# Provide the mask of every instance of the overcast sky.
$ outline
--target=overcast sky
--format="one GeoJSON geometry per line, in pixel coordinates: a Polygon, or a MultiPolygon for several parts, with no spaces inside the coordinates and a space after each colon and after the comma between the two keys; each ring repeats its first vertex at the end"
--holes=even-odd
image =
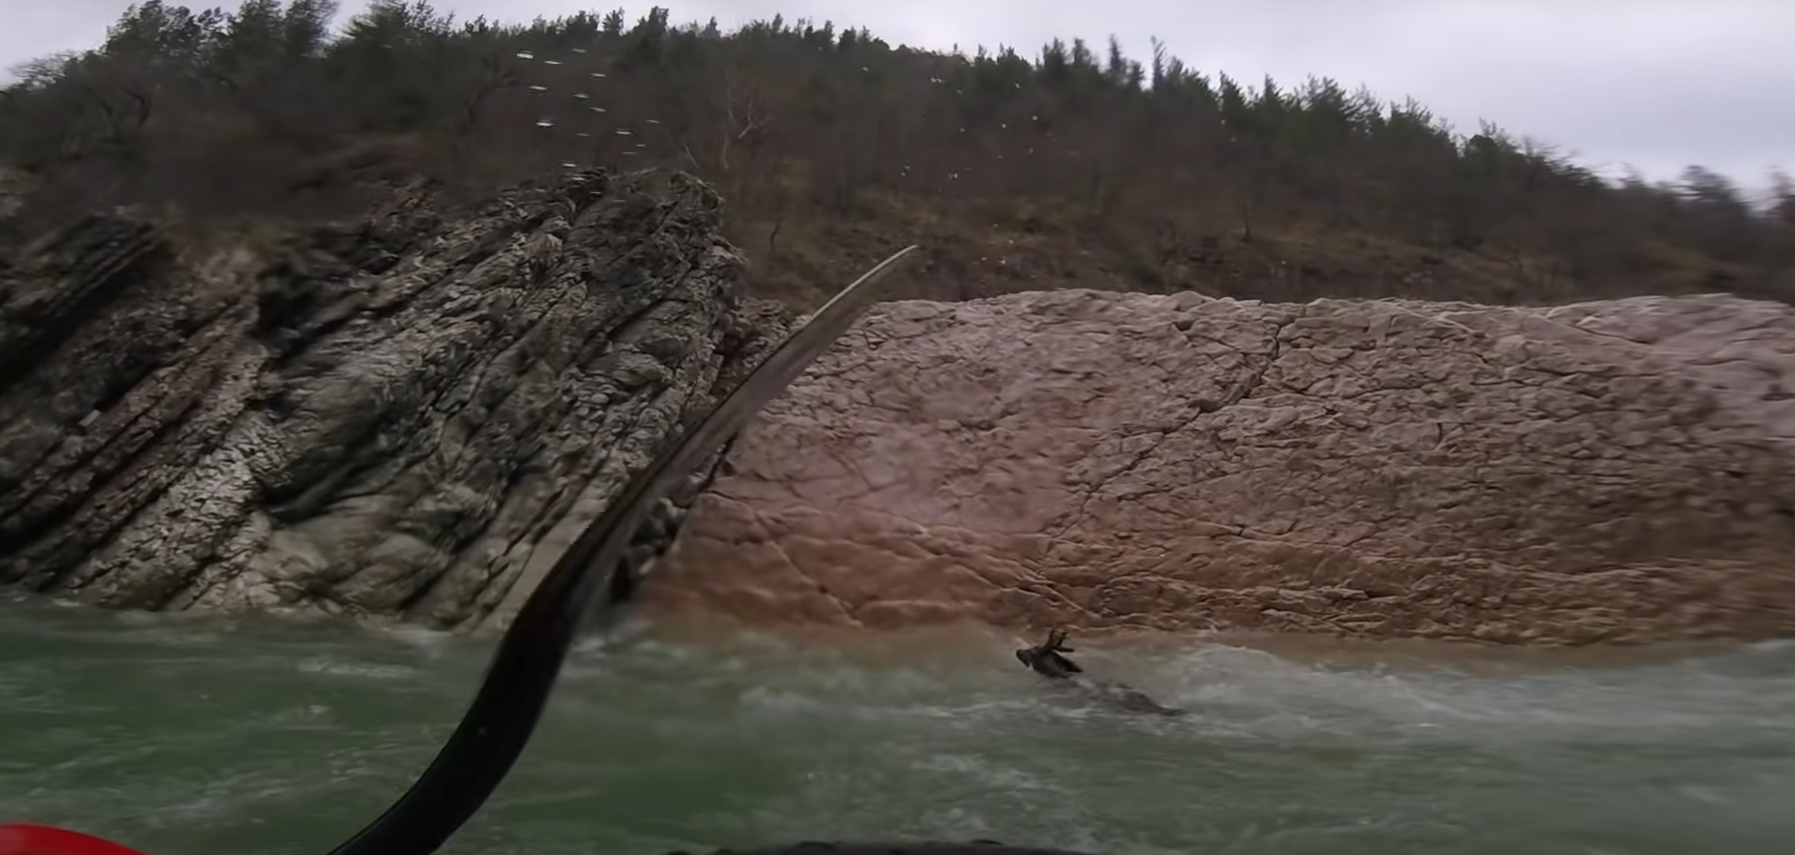
{"type": "MultiPolygon", "coordinates": [[[[867,27],[887,41],[936,48],[1012,45],[1029,55],[1050,38],[1081,36],[1101,47],[1112,32],[1134,57],[1145,59],[1153,35],[1200,72],[1226,72],[1245,83],[1267,75],[1294,85],[1310,74],[1333,77],[1350,88],[1362,83],[1389,99],[1411,95],[1462,130],[1474,130],[1480,118],[1563,147],[1587,164],[1614,174],[1629,164],[1656,178],[1673,178],[1687,163],[1703,164],[1755,186],[1773,166],[1795,171],[1795,0],[1212,0],[1106,0],[1081,4],[1048,0],[681,0],[667,3],[676,21],[716,17],[725,27],[778,13],[867,27]]],[[[0,36],[0,68],[49,52],[94,45],[128,3],[115,0],[8,0],[0,36]]],[[[570,0],[436,0],[437,8],[507,20],[560,15],[608,4],[570,0]]],[[[366,1],[342,0],[343,20],[366,1]]],[[[632,20],[647,10],[648,3],[625,6],[632,20]]]]}

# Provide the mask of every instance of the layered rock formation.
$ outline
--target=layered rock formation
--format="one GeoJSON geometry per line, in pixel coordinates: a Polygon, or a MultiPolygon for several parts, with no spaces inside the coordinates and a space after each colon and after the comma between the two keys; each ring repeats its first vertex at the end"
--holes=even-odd
{"type": "MultiPolygon", "coordinates": [[[[95,217],[25,249],[0,267],[0,581],[108,605],[150,608],[295,608],[399,616],[435,625],[468,625],[513,607],[564,547],[683,420],[701,412],[780,334],[778,313],[738,300],[738,255],[719,238],[719,200],[710,189],[681,175],[588,173],[517,189],[472,210],[444,210],[423,187],[409,188],[364,223],[307,231],[268,265],[232,253],[186,260],[155,224],[122,216],[95,217]]],[[[678,522],[674,502],[646,526],[642,537],[666,542],[678,522]]]]}
{"type": "Polygon", "coordinates": [[[680,544],[646,584],[643,604],[660,612],[722,612],[750,621],[877,627],[966,619],[1017,627],[1285,630],[1516,642],[1565,642],[1795,634],[1795,309],[1723,297],[1649,298],[1535,310],[1389,301],[1270,304],[1069,290],[955,304],[904,302],[875,311],[743,434],[730,459],[732,468],[695,507],[680,544]]]}
{"type": "MultiPolygon", "coordinates": [[[[1795,634],[1795,309],[1729,298],[1643,299],[1539,309],[1385,301],[1276,304],[1065,290],[954,304],[903,302],[876,311],[756,421],[643,593],[651,611],[730,614],[751,621],[882,627],[967,619],[1014,627],[1288,630],[1537,643],[1795,634]]],[[[266,264],[233,252],[187,257],[154,223],[121,215],[91,218],[30,247],[0,249],[0,581],[108,605],[148,608],[289,608],[399,617],[445,627],[502,620],[580,530],[669,437],[739,379],[788,323],[778,309],[738,298],[738,257],[719,237],[718,198],[683,175],[592,173],[517,189],[476,209],[449,210],[415,186],[361,224],[306,231],[266,264]]],[[[636,564],[671,540],[709,465],[640,532],[636,564]]]]}

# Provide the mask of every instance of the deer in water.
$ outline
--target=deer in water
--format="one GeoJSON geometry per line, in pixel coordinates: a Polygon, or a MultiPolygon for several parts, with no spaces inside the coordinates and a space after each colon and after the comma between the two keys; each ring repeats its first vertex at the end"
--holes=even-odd
{"type": "Polygon", "coordinates": [[[1018,660],[1042,676],[1058,681],[1067,681],[1086,695],[1107,705],[1129,712],[1174,716],[1187,714],[1185,710],[1162,705],[1147,695],[1120,682],[1090,679],[1084,676],[1082,667],[1065,655],[1077,651],[1066,646],[1067,632],[1063,630],[1052,630],[1043,644],[1016,650],[1015,655],[1018,660]]]}

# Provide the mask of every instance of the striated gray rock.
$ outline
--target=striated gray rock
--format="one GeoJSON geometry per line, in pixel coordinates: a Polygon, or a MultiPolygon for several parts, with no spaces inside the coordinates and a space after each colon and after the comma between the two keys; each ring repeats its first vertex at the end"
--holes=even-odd
{"type": "Polygon", "coordinates": [[[696,505],[679,544],[644,587],[642,605],[662,613],[724,613],[752,623],[878,627],[966,620],[1019,628],[1293,631],[1542,643],[1795,635],[1795,307],[1723,297],[1645,298],[1545,308],[1327,299],[1303,305],[1064,290],[961,303],[904,302],[877,309],[744,432],[730,458],[731,468],[696,505]]]}
{"type": "MultiPolygon", "coordinates": [[[[699,414],[782,333],[780,312],[738,297],[739,256],[720,238],[719,199],[709,188],[681,174],[591,172],[515,189],[471,210],[443,210],[424,186],[407,188],[364,223],[306,231],[267,265],[240,254],[184,259],[153,223],[121,217],[94,217],[26,248],[0,270],[0,581],[111,606],[156,609],[304,609],[406,618],[438,626],[470,626],[519,605],[535,580],[680,422],[699,414]]],[[[645,524],[630,562],[640,565],[668,543],[707,472],[645,524]]]]}

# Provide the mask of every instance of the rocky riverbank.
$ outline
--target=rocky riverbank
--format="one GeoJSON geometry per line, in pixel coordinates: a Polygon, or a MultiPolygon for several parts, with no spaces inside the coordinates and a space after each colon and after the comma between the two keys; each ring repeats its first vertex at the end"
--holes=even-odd
{"type": "MultiPolygon", "coordinates": [[[[1331,299],[1296,305],[1069,289],[958,303],[900,302],[875,310],[745,433],[722,468],[708,464],[644,526],[632,564],[681,540],[648,578],[641,605],[658,614],[725,615],[754,623],[859,629],[973,621],[1002,627],[1323,633],[1541,644],[1795,635],[1795,308],[1726,297],[1646,298],[1546,308],[1331,299]]],[[[346,613],[468,629],[503,620],[566,546],[680,425],[705,412],[791,325],[779,307],[742,298],[739,254],[722,239],[720,198],[684,174],[578,172],[460,208],[414,185],[362,222],[303,231],[269,254],[185,251],[155,222],[122,214],[94,216],[0,259],[0,583],[115,607],[346,613]]]]}

